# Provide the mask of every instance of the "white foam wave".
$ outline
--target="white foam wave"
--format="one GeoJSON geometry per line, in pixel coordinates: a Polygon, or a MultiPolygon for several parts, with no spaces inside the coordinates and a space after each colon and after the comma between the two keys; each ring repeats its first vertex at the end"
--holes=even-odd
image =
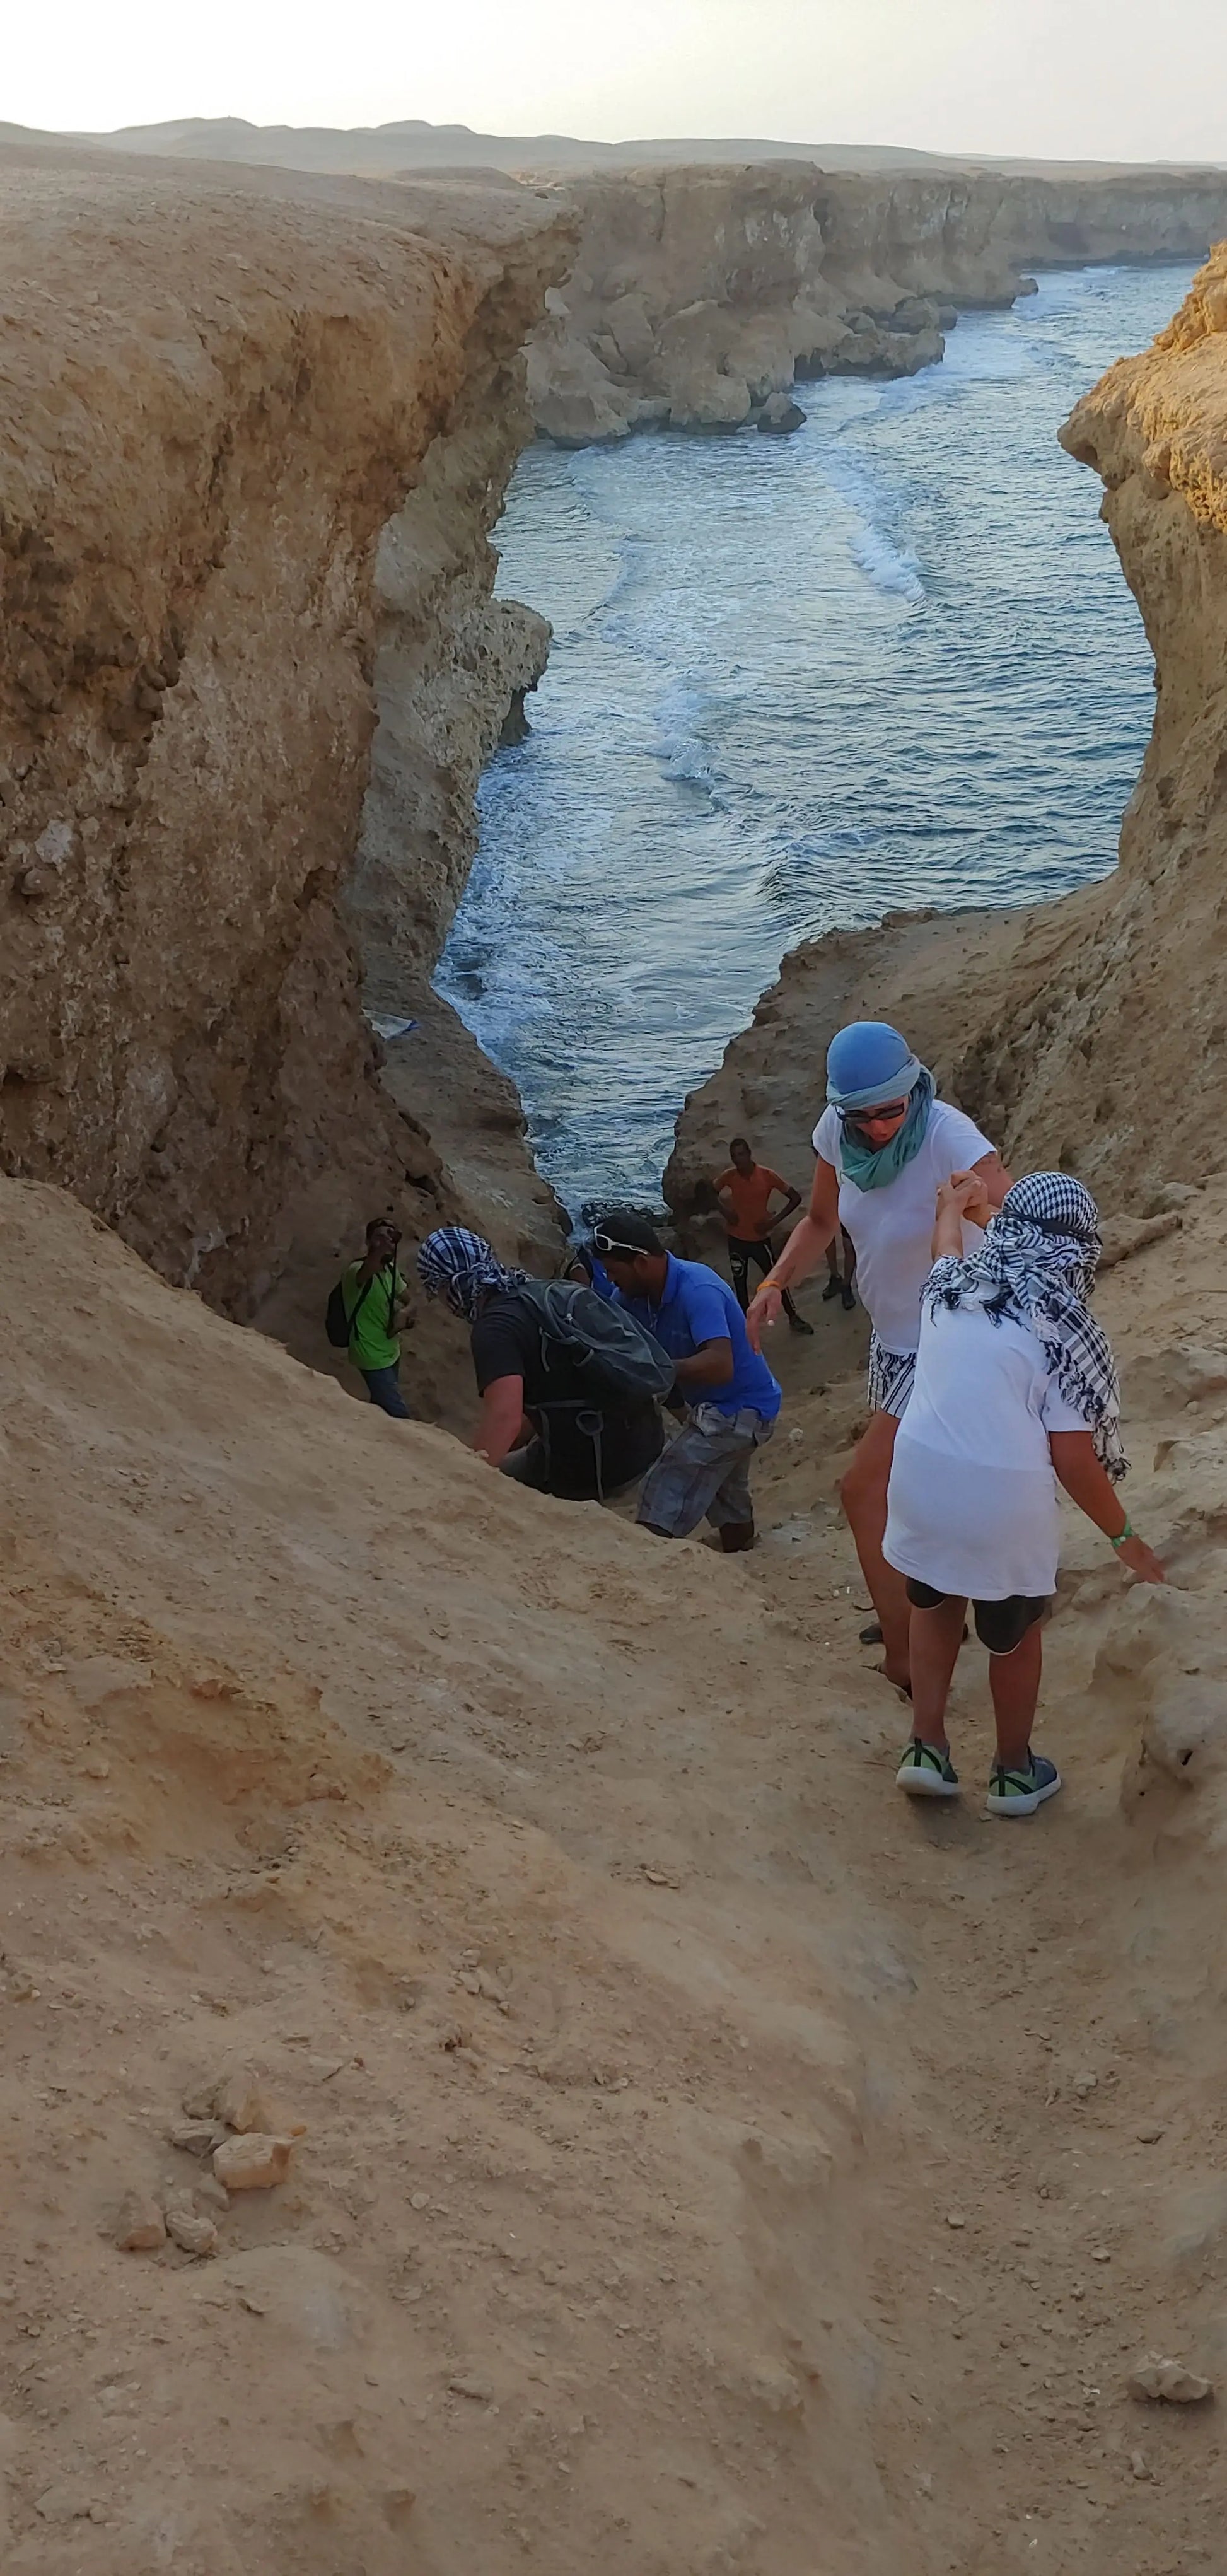
{"type": "Polygon", "coordinates": [[[849,539],[849,551],[852,559],[878,589],[886,594],[903,598],[914,604],[924,601],[925,593],[917,559],[911,551],[900,546],[880,527],[864,521],[849,539]]]}
{"type": "Polygon", "coordinates": [[[705,692],[680,682],[667,690],[657,714],[658,735],[657,758],[664,777],[680,784],[694,784],[712,793],[722,781],[722,774],[701,729],[711,703],[705,692]]]}

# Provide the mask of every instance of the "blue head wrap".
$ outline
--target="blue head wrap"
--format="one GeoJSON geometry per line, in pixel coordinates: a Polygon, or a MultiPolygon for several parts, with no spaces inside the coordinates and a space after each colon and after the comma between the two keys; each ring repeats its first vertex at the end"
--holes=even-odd
{"type": "Polygon", "coordinates": [[[934,1080],[899,1032],[887,1023],[861,1022],[848,1025],[833,1038],[827,1056],[827,1098],[840,1114],[839,1164],[842,1175],[863,1192],[889,1185],[916,1155],[925,1137],[934,1096],[934,1080]],[[877,1150],[847,1125],[848,1113],[865,1112],[907,1096],[909,1111],[897,1134],[877,1150]]]}

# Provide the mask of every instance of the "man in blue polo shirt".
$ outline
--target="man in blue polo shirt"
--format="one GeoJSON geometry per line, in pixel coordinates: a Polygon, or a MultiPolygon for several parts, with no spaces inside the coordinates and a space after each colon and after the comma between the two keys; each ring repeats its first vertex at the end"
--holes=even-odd
{"type": "Polygon", "coordinates": [[[755,1451],[772,1433],[782,1400],[781,1390],[764,1359],[749,1345],[743,1316],[732,1288],[709,1267],[668,1254],[651,1222],[630,1211],[609,1211],[593,1225],[592,1244],[615,1284],[619,1300],[676,1362],[676,1391],[686,1407],[684,1426],[643,1481],[637,1515],[640,1524],[662,1536],[689,1536],[705,1516],[716,1530],[725,1553],[753,1547],[755,1532],[748,1470],[755,1451]]]}

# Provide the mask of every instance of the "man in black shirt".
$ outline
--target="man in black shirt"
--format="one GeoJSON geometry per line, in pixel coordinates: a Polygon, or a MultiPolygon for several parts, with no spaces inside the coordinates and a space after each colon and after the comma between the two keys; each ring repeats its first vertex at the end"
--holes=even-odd
{"type": "Polygon", "coordinates": [[[658,1406],[650,1400],[594,1407],[591,1394],[563,1349],[543,1337],[540,1316],[518,1291],[527,1275],[500,1262],[487,1242],[464,1228],[441,1228],[420,1246],[417,1265],[428,1295],[441,1295],[468,1323],[482,1416],[472,1445],[490,1464],[536,1488],[566,1499],[609,1498],[639,1481],[664,1446],[658,1406]]]}

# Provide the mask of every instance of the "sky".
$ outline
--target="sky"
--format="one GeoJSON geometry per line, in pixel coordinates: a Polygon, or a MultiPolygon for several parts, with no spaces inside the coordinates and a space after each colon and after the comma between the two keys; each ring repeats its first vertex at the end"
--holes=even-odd
{"type": "Polygon", "coordinates": [[[165,0],[124,0],[120,10],[99,10],[96,0],[59,0],[55,9],[15,8],[6,23],[0,119],[61,130],[99,130],[187,116],[239,115],[257,123],[359,125],[415,117],[504,134],[562,132],[598,139],[740,136],[812,142],[907,144],[934,151],[1080,159],[1227,159],[1227,0],[1047,0],[351,0],[210,0],[207,10],[166,7],[165,0]]]}

